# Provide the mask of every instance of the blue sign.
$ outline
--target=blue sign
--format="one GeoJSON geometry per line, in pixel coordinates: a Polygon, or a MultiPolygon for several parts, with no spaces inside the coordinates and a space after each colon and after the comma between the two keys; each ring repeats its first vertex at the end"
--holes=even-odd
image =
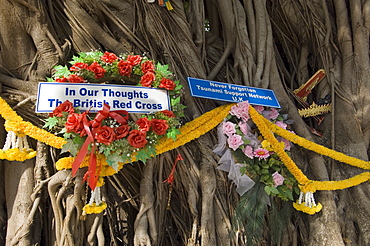
{"type": "Polygon", "coordinates": [[[210,99],[238,103],[238,102],[247,101],[251,104],[256,105],[278,108],[280,108],[280,105],[273,91],[268,89],[264,89],[231,84],[212,81],[199,79],[195,78],[187,77],[191,93],[192,96],[197,97],[210,99]]]}

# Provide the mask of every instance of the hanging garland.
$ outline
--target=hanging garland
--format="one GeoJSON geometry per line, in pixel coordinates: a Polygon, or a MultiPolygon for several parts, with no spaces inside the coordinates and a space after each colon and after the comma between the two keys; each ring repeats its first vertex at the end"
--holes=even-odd
{"type": "MultiPolygon", "coordinates": [[[[253,107],[249,107],[249,114],[260,131],[271,147],[298,182],[301,191],[300,198],[293,205],[296,209],[305,212],[309,214],[313,214],[321,210],[321,204],[316,204],[313,198],[313,193],[317,190],[336,190],[348,188],[370,180],[370,172],[365,172],[350,178],[338,181],[319,181],[309,180],[285,151],[283,146],[272,133],[272,132],[292,142],[319,154],[327,156],[344,163],[364,169],[370,169],[370,163],[327,148],[300,137],[295,134],[280,127],[271,122],[257,112],[253,107]]],[[[64,138],[59,137],[35,126],[32,123],[24,121],[0,96],[0,114],[6,120],[5,127],[8,132],[7,140],[2,150],[0,150],[0,159],[14,160],[23,161],[34,157],[37,153],[28,147],[27,141],[24,137],[29,136],[41,142],[43,142],[53,147],[61,149],[66,142],[64,138]]],[[[179,128],[179,134],[176,141],[172,138],[164,137],[154,146],[156,150],[155,154],[160,154],[185,144],[214,128],[226,118],[233,104],[228,105],[224,105],[210,111],[179,128]]],[[[112,168],[107,162],[103,155],[97,155],[97,159],[100,169],[100,174],[98,178],[115,174],[125,164],[136,160],[135,155],[124,162],[118,162],[116,168],[112,168]]],[[[58,170],[66,169],[70,169],[75,159],[73,156],[59,159],[56,165],[58,170]]],[[[88,207],[87,211],[99,211],[104,207],[103,203],[96,205],[96,202],[92,202],[88,207]]],[[[81,167],[88,166],[89,158],[87,155],[82,162],[81,167]]]]}

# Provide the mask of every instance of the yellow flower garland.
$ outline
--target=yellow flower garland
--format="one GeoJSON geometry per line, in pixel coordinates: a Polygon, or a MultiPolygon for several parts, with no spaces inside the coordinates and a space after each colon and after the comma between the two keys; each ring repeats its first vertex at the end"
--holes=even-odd
{"type": "Polygon", "coordinates": [[[8,131],[12,131],[18,134],[25,134],[33,138],[50,146],[61,149],[62,147],[66,142],[63,138],[55,136],[54,134],[50,133],[47,131],[39,128],[33,125],[32,123],[23,121],[9,121],[7,120],[4,125],[6,130],[8,131]]]}
{"type": "Polygon", "coordinates": [[[315,206],[311,207],[307,206],[303,203],[300,204],[295,202],[294,204],[293,202],[293,206],[297,211],[301,211],[308,214],[312,215],[320,211],[321,211],[322,207],[322,203],[321,205],[320,203],[315,206]]]}
{"type": "Polygon", "coordinates": [[[102,203],[98,205],[95,203],[91,204],[93,205],[88,204],[83,207],[83,209],[86,213],[87,214],[91,214],[95,213],[96,214],[100,213],[107,208],[107,206],[106,202],[102,201],[102,203]]]}
{"type": "MultiPolygon", "coordinates": [[[[123,165],[127,163],[119,162],[118,165],[119,163],[117,172],[113,167],[109,166],[104,155],[98,154],[97,157],[97,167],[101,166],[103,168],[101,168],[99,176],[110,176],[116,173],[117,173],[118,170],[122,169],[123,165]]],[[[65,157],[58,160],[55,165],[57,170],[70,169],[72,168],[72,165],[74,161],[75,157],[65,157]]],[[[80,166],[80,168],[87,167],[89,166],[89,156],[86,156],[80,166]]]]}
{"type": "MultiPolygon", "coordinates": [[[[277,126],[262,116],[251,106],[249,113],[264,137],[279,156],[288,169],[300,184],[300,189],[304,192],[314,192],[317,190],[333,190],[342,189],[354,186],[370,180],[370,172],[365,172],[348,179],[337,181],[315,181],[309,180],[286,153],[282,144],[274,137],[273,132],[290,141],[303,147],[322,155],[330,157],[338,161],[345,163],[364,169],[370,169],[370,162],[358,159],[330,149],[307,140],[277,126]]],[[[231,107],[236,104],[230,104],[218,107],[187,123],[179,129],[181,133],[176,140],[165,138],[161,139],[159,143],[156,147],[158,154],[171,150],[187,143],[211,130],[221,123],[228,114],[231,107]]],[[[29,122],[25,122],[0,96],[0,114],[6,120],[5,125],[6,130],[15,132],[18,136],[27,135],[37,140],[45,143],[56,148],[61,148],[67,142],[62,138],[57,136],[35,126],[29,122]]],[[[22,152],[15,148],[4,151],[0,152],[0,159],[16,160],[21,161],[32,158],[37,154],[32,150],[22,152]]],[[[98,161],[102,167],[100,176],[109,176],[115,174],[116,170],[109,166],[103,158],[99,156],[98,161]]],[[[75,157],[67,157],[59,160],[56,164],[57,170],[70,169],[75,157]]],[[[88,157],[86,157],[81,165],[83,167],[88,165],[88,157]]],[[[118,169],[121,169],[125,163],[120,162],[118,169]]],[[[135,161],[134,155],[130,161],[135,161]]],[[[300,203],[296,207],[300,208],[300,203]]]]}
{"type": "Polygon", "coordinates": [[[0,114],[5,120],[18,121],[23,121],[22,117],[19,116],[9,105],[4,99],[0,97],[0,114]]]}
{"type": "Polygon", "coordinates": [[[276,145],[278,142],[271,132],[272,131],[290,141],[322,155],[325,155],[342,162],[365,169],[369,169],[369,162],[358,159],[353,157],[347,156],[342,153],[335,151],[314,143],[277,126],[262,116],[252,107],[250,107],[250,114],[252,118],[265,138],[270,142],[274,149],[288,169],[300,184],[300,189],[304,192],[308,191],[313,192],[317,190],[334,190],[343,189],[358,185],[369,180],[370,180],[370,172],[365,172],[351,178],[338,181],[313,181],[308,179],[285,152],[281,145],[276,145]]]}
{"type": "Polygon", "coordinates": [[[169,138],[162,138],[159,143],[156,147],[157,151],[157,154],[160,154],[170,150],[174,149],[187,143],[199,137],[214,128],[223,121],[225,117],[229,114],[230,109],[234,104],[230,104],[228,105],[224,105],[214,109],[206,113],[190,122],[186,123],[184,126],[179,129],[182,134],[178,135],[176,140],[169,138]]]}
{"type": "Polygon", "coordinates": [[[32,150],[32,149],[20,151],[18,148],[13,148],[5,151],[1,150],[0,151],[0,159],[5,159],[11,161],[18,161],[22,162],[28,159],[30,159],[36,156],[36,151],[32,150]]]}
{"type": "Polygon", "coordinates": [[[303,173],[296,165],[293,161],[288,155],[285,151],[283,145],[278,142],[280,141],[277,140],[269,129],[267,125],[265,124],[264,117],[259,114],[251,105],[249,108],[249,112],[251,117],[253,121],[257,126],[264,138],[269,142],[276,153],[277,153],[281,160],[296,179],[300,184],[305,184],[309,182],[309,180],[303,173]]]}
{"type": "Polygon", "coordinates": [[[315,152],[319,154],[324,155],[341,162],[357,167],[364,169],[370,169],[370,162],[355,158],[325,147],[321,145],[315,143],[301,137],[278,126],[267,120],[266,118],[262,117],[264,122],[268,125],[269,129],[274,132],[278,135],[290,141],[307,149],[315,152]]]}

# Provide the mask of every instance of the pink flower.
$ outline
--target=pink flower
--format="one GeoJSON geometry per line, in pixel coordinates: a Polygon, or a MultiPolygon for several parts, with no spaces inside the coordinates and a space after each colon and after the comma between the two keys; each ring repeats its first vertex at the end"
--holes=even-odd
{"type": "Polygon", "coordinates": [[[261,114],[264,110],[264,106],[254,106],[255,110],[259,113],[261,114]]]}
{"type": "Polygon", "coordinates": [[[249,114],[249,105],[248,101],[244,101],[239,103],[238,104],[233,106],[230,110],[230,114],[235,116],[238,118],[243,120],[244,121],[248,121],[250,117],[249,114]]]}
{"type": "Polygon", "coordinates": [[[258,149],[254,150],[254,156],[259,158],[261,161],[261,159],[265,159],[266,160],[270,155],[269,151],[263,148],[256,148],[258,149]]]}
{"type": "Polygon", "coordinates": [[[228,121],[227,122],[223,122],[223,133],[230,137],[231,136],[236,133],[235,126],[237,126],[233,123],[228,121]]]}
{"type": "Polygon", "coordinates": [[[239,122],[238,124],[240,129],[244,135],[248,135],[247,134],[249,131],[249,125],[244,122],[239,122]]]}
{"type": "Polygon", "coordinates": [[[288,128],[287,127],[287,124],[282,121],[276,121],[275,124],[280,127],[284,129],[288,128]]]}
{"type": "Polygon", "coordinates": [[[276,187],[282,185],[284,182],[284,177],[276,171],[276,172],[272,174],[273,179],[274,183],[274,187],[276,187]]]}
{"type": "Polygon", "coordinates": [[[284,150],[289,151],[290,151],[291,147],[291,142],[289,140],[282,138],[279,140],[284,143],[284,150]]]}
{"type": "Polygon", "coordinates": [[[230,110],[230,114],[235,116],[239,118],[240,118],[240,107],[239,109],[238,104],[237,104],[233,106],[232,106],[230,110]]]}
{"type": "Polygon", "coordinates": [[[233,149],[235,151],[238,147],[244,143],[241,136],[236,134],[231,136],[227,139],[229,147],[233,149]]]}
{"type": "Polygon", "coordinates": [[[271,108],[271,110],[267,110],[263,112],[264,117],[267,119],[272,120],[276,119],[279,115],[279,113],[275,108],[271,108]]]}
{"type": "Polygon", "coordinates": [[[247,145],[246,148],[245,148],[242,150],[243,152],[248,158],[253,159],[254,159],[253,148],[249,145],[247,145]]]}

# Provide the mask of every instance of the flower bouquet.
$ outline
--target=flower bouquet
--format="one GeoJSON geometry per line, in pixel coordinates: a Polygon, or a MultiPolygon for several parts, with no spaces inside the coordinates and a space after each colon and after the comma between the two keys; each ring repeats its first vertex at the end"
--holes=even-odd
{"type": "MultiPolygon", "coordinates": [[[[293,200],[293,191],[299,194],[299,190],[295,178],[287,169],[278,156],[272,149],[269,142],[263,138],[258,129],[249,116],[249,103],[246,101],[237,104],[231,108],[229,114],[223,123],[219,127],[219,143],[214,152],[221,155],[220,164],[219,169],[231,172],[229,176],[237,186],[237,190],[241,196],[250,189],[256,182],[260,182],[264,184],[264,191],[269,195],[278,197],[284,200],[293,200]]],[[[275,108],[266,108],[262,106],[254,106],[255,109],[267,119],[273,122],[283,129],[287,129],[293,120],[288,120],[287,115],[280,114],[275,108]]],[[[288,154],[292,144],[287,140],[281,137],[277,136],[277,138],[284,148],[288,154]]]]}
{"type": "MultiPolygon", "coordinates": [[[[293,195],[300,193],[296,180],[279,158],[278,154],[273,150],[269,141],[264,139],[258,128],[250,118],[249,109],[251,107],[247,101],[236,104],[231,107],[229,114],[219,126],[218,131],[218,135],[219,143],[213,151],[222,156],[220,160],[218,169],[229,172],[228,176],[237,186],[236,191],[241,195],[240,200],[236,208],[232,225],[235,230],[241,231],[245,231],[246,240],[248,245],[257,245],[264,232],[266,220],[271,228],[274,243],[278,244],[279,240],[290,216],[290,211],[292,206],[284,201],[294,201],[293,195]],[[266,218],[267,210],[269,215],[266,218]]],[[[261,106],[254,106],[255,110],[264,117],[275,124],[284,129],[288,128],[292,121],[288,119],[287,115],[281,114],[274,108],[268,108],[261,106]]],[[[290,142],[283,138],[275,136],[288,155],[292,146],[290,142]]]]}
{"type": "Polygon", "coordinates": [[[176,81],[172,79],[173,75],[168,69],[168,65],[163,65],[138,55],[115,55],[114,53],[97,51],[95,52],[79,53],[79,56],[74,56],[69,66],[56,66],[54,75],[47,80],[51,82],[72,83],[100,83],[131,84],[141,87],[161,88],[168,91],[170,99],[171,110],[155,111],[146,115],[130,114],[126,110],[111,111],[109,104],[104,104],[102,109],[96,113],[86,111],[82,112],[69,101],[65,101],[56,107],[46,120],[45,128],[63,136],[66,141],[61,152],[69,152],[73,157],[73,163],[65,160],[63,165],[57,164],[58,169],[71,168],[74,175],[78,168],[84,166],[90,167],[84,178],[89,181],[90,188],[94,189],[104,165],[112,168],[117,172],[123,164],[135,160],[144,161],[156,155],[156,146],[160,138],[165,137],[175,139],[179,133],[180,119],[183,115],[183,110],[185,106],[180,103],[182,86],[176,81]]]}

